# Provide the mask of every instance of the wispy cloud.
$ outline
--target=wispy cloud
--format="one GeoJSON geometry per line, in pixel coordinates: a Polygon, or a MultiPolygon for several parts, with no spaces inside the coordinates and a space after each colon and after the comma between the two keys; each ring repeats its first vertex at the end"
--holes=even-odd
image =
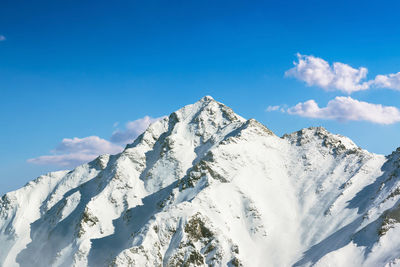
{"type": "Polygon", "coordinates": [[[126,129],[122,130],[118,130],[113,133],[110,141],[101,138],[97,136],[92,136],[81,138],[64,138],[49,155],[40,156],[36,158],[28,159],[28,162],[35,164],[61,166],[71,168],[83,163],[91,161],[101,154],[115,154],[121,152],[125,144],[130,143],[139,135],[146,130],[146,128],[152,123],[162,118],[153,118],[146,116],[143,118],[126,123],[126,129]]]}
{"type": "Polygon", "coordinates": [[[119,130],[114,131],[111,137],[111,141],[115,143],[121,144],[125,144],[133,142],[136,138],[139,135],[152,123],[165,117],[155,118],[154,118],[147,116],[144,117],[127,123],[126,122],[125,129],[123,130],[119,130]]]}
{"type": "Polygon", "coordinates": [[[65,137],[62,141],[54,150],[55,153],[73,153],[77,152],[88,153],[100,154],[105,153],[116,153],[120,151],[120,147],[108,141],[97,136],[91,136],[83,138],[77,138],[77,137],[70,139],[65,137]]]}
{"type": "Polygon", "coordinates": [[[0,42],[7,40],[5,39],[7,38],[3,35],[0,35],[0,42]]]}
{"type": "Polygon", "coordinates": [[[42,156],[28,160],[28,162],[36,164],[47,165],[55,165],[59,166],[72,167],[80,164],[86,162],[90,161],[102,154],[114,154],[122,151],[123,147],[112,143],[108,141],[97,136],[90,136],[88,137],[80,138],[76,138],[71,139],[67,138],[63,139],[59,145],[52,151],[51,155],[42,156]]]}
{"type": "Polygon", "coordinates": [[[312,56],[297,54],[298,62],[294,62],[294,67],[285,72],[285,76],[290,77],[294,77],[305,82],[309,86],[317,86],[329,91],[330,90],[338,90],[347,93],[368,89],[371,85],[367,82],[362,82],[362,80],[366,78],[368,71],[366,67],[354,68],[344,63],[336,62],[331,65],[326,61],[321,58],[319,58],[312,56]]]}
{"type": "Polygon", "coordinates": [[[268,106],[266,110],[267,112],[276,111],[280,109],[280,106],[278,105],[274,105],[276,106],[268,106]]]}
{"type": "Polygon", "coordinates": [[[380,104],[375,104],[356,100],[350,97],[336,97],[336,98],[328,102],[327,106],[322,108],[313,100],[309,100],[303,103],[299,103],[293,107],[289,108],[286,110],[288,114],[297,115],[304,117],[326,119],[334,119],[340,121],[367,121],[379,124],[392,124],[400,121],[400,110],[392,106],[384,106],[380,104]]]}

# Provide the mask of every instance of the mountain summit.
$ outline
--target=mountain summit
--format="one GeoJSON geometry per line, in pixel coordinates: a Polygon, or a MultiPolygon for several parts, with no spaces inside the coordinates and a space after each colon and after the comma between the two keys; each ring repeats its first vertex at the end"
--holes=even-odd
{"type": "Polygon", "coordinates": [[[228,107],[207,96],[194,104],[186,106],[152,125],[120,154],[102,156],[71,171],[58,171],[41,176],[20,189],[6,194],[0,199],[0,266],[284,266],[392,266],[400,263],[400,207],[400,149],[386,157],[370,153],[358,147],[348,138],[330,133],[322,127],[304,129],[279,137],[255,119],[247,120],[236,114],[228,107]]]}

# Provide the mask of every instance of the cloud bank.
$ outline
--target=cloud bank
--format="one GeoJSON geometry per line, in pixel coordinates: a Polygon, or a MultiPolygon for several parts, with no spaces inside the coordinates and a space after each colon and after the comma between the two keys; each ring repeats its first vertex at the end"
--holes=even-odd
{"type": "Polygon", "coordinates": [[[380,104],[374,104],[356,100],[350,97],[336,97],[336,98],[328,102],[327,106],[322,108],[313,100],[309,100],[303,103],[299,103],[293,107],[287,109],[286,112],[292,115],[298,115],[304,117],[326,119],[334,119],[340,121],[367,121],[379,124],[392,124],[400,121],[400,110],[392,106],[384,106],[380,104]]]}
{"type": "Polygon", "coordinates": [[[323,59],[309,55],[302,55],[298,53],[297,56],[298,62],[294,62],[294,67],[285,72],[285,77],[293,77],[304,82],[309,86],[316,86],[328,91],[341,91],[348,94],[358,91],[370,89],[371,87],[384,88],[396,90],[400,90],[400,72],[393,74],[378,75],[372,80],[365,80],[368,72],[367,68],[364,67],[354,68],[347,64],[335,62],[331,65],[323,59]]]}
{"type": "Polygon", "coordinates": [[[121,152],[125,144],[130,143],[139,135],[146,130],[151,123],[162,118],[153,118],[146,116],[140,119],[129,122],[126,125],[126,129],[113,131],[110,141],[96,136],[92,136],[81,138],[64,138],[50,154],[26,160],[30,163],[42,165],[51,165],[72,168],[76,166],[92,160],[102,154],[115,154],[121,152]]]}

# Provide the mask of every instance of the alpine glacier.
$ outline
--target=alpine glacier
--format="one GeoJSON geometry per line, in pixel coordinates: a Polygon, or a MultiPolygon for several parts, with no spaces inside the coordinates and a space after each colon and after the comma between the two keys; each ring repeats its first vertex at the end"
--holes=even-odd
{"type": "Polygon", "coordinates": [[[0,201],[0,266],[11,266],[391,266],[400,265],[400,178],[400,148],[388,156],[374,154],[358,147],[348,138],[330,133],[322,127],[310,128],[279,137],[254,119],[247,120],[234,113],[230,108],[207,96],[194,104],[186,106],[152,125],[120,154],[99,156],[96,160],[78,167],[71,171],[58,171],[41,176],[18,190],[5,194],[0,201]]]}

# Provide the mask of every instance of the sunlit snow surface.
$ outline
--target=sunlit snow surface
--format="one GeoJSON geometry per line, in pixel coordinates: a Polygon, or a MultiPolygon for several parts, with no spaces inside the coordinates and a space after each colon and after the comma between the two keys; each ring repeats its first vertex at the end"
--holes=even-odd
{"type": "Polygon", "coordinates": [[[56,172],[41,176],[20,189],[6,194],[0,199],[0,266],[251,266],[400,266],[400,210],[399,206],[400,188],[399,174],[400,166],[400,150],[387,157],[370,153],[359,148],[348,138],[332,134],[321,128],[309,128],[281,137],[275,135],[263,125],[254,120],[245,120],[227,107],[208,96],[198,102],[178,110],[165,119],[154,123],[137,140],[118,155],[104,155],[71,171],[56,172]]]}

